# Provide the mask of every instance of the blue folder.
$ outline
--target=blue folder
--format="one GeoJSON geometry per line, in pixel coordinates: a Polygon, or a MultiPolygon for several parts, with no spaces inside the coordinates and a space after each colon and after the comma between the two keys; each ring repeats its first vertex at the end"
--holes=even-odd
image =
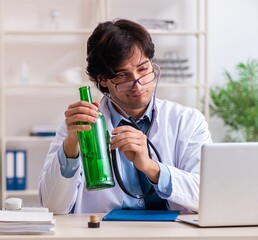
{"type": "Polygon", "coordinates": [[[25,190],[26,188],[26,151],[24,150],[17,150],[15,153],[15,184],[16,190],[25,190]]]}
{"type": "Polygon", "coordinates": [[[102,221],[174,221],[177,217],[179,213],[179,211],[169,210],[122,210],[117,209],[113,210],[103,217],[102,221]]]}

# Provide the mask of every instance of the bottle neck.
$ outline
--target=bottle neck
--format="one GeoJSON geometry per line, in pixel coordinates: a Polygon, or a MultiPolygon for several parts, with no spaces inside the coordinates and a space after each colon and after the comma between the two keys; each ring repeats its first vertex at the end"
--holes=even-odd
{"type": "Polygon", "coordinates": [[[92,98],[90,90],[90,87],[88,86],[83,86],[85,87],[81,87],[79,88],[80,94],[80,99],[84,101],[86,101],[90,103],[92,103],[92,98]]]}

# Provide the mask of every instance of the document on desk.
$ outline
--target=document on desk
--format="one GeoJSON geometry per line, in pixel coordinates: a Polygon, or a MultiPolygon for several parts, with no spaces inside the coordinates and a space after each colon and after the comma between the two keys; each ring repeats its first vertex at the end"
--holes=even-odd
{"type": "Polygon", "coordinates": [[[54,232],[55,221],[53,218],[53,213],[49,212],[31,212],[13,211],[1,210],[0,213],[0,234],[11,233],[19,234],[32,233],[50,233],[54,232]]]}
{"type": "Polygon", "coordinates": [[[177,217],[179,213],[179,211],[169,210],[122,210],[117,209],[113,210],[103,217],[102,221],[174,221],[177,217]]]}

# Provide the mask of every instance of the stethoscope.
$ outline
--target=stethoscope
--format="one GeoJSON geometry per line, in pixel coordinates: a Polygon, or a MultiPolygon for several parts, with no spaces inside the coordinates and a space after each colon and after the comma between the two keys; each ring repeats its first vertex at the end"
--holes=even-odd
{"type": "MultiPolygon", "coordinates": [[[[111,150],[111,152],[112,162],[114,174],[118,183],[119,187],[128,195],[136,199],[145,198],[152,194],[155,191],[153,185],[150,184],[150,186],[147,192],[142,194],[136,194],[132,193],[128,190],[124,184],[119,171],[116,154],[117,154],[117,149],[111,150]]],[[[147,130],[147,131],[143,133],[147,136],[148,152],[150,159],[151,157],[151,153],[150,148],[152,149],[157,157],[158,161],[161,162],[161,158],[159,153],[148,137],[148,134],[152,127],[154,122],[155,116],[155,99],[157,87],[159,81],[160,75],[160,70],[159,66],[153,63],[152,64],[153,66],[156,79],[156,85],[153,94],[152,119],[151,117],[151,120],[150,125],[147,130]]],[[[130,121],[131,125],[138,130],[142,131],[133,117],[127,114],[124,109],[117,104],[108,94],[100,90],[100,82],[98,82],[97,86],[98,88],[106,98],[107,98],[123,113],[125,118],[130,121]]]]}

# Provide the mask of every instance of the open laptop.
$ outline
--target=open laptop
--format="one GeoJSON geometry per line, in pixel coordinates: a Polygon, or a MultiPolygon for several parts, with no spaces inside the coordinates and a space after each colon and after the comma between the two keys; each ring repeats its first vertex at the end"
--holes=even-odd
{"type": "Polygon", "coordinates": [[[201,156],[200,186],[199,197],[199,208],[198,215],[179,215],[177,219],[186,222],[197,225],[201,227],[230,226],[258,225],[258,143],[248,143],[219,143],[207,144],[202,147],[201,156]]]}

